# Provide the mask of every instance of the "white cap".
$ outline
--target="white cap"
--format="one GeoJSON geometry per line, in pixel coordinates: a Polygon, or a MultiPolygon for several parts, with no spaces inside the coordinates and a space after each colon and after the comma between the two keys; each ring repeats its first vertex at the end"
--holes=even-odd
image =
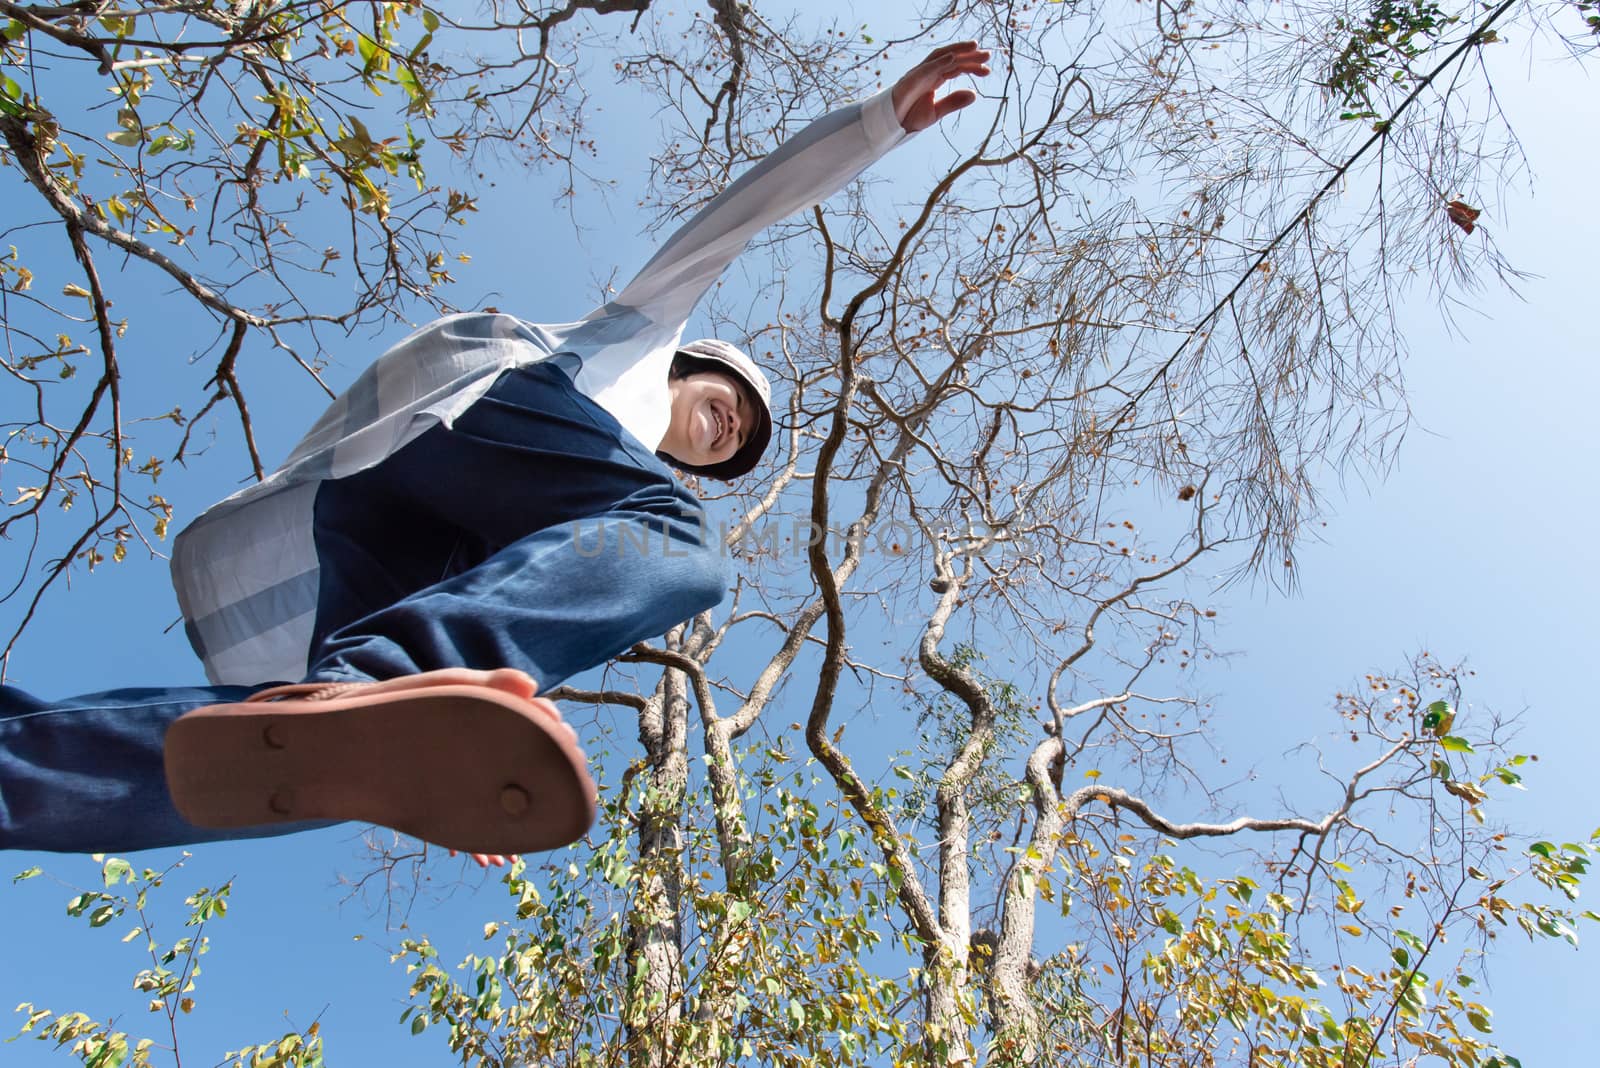
{"type": "Polygon", "coordinates": [[[738,379],[748,385],[757,402],[755,406],[757,419],[745,444],[731,458],[712,465],[699,466],[677,463],[681,467],[694,473],[730,480],[749,472],[756,466],[770,441],[772,426],[770,385],[765,375],[755,362],[736,346],[717,339],[701,339],[681,344],[677,351],[697,359],[710,361],[723,365],[738,379]]]}

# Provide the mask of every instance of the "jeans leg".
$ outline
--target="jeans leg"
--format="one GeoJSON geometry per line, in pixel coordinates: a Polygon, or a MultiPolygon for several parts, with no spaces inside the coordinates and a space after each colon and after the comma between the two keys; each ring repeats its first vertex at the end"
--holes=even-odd
{"type": "Polygon", "coordinates": [[[702,508],[666,467],[553,367],[543,365],[509,372],[451,428],[436,427],[374,469],[323,485],[316,504],[316,534],[322,583],[309,678],[382,678],[447,667],[513,667],[529,672],[544,690],[718,603],[727,589],[720,544],[707,544],[702,508]]]}
{"type": "Polygon", "coordinates": [[[515,667],[531,675],[543,691],[717,604],[725,594],[725,577],[716,551],[701,545],[699,523],[611,516],[557,525],[526,537],[461,575],[427,588],[352,623],[323,639],[310,673],[313,679],[382,678],[448,667],[515,667]]]}
{"type": "Polygon", "coordinates": [[[0,686],[0,848],[72,852],[122,852],[219,840],[284,834],[322,824],[301,823],[242,830],[208,830],[189,825],[174,809],[166,787],[161,746],[167,726],[186,711],[212,704],[240,701],[253,690],[248,687],[218,687],[116,690],[48,703],[13,687],[0,686]]]}

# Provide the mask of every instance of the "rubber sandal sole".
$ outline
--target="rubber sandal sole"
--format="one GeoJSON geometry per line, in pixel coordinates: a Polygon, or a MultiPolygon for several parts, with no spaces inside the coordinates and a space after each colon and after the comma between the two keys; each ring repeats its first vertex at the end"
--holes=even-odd
{"type": "Polygon", "coordinates": [[[209,706],[188,713],[170,725],[163,744],[169,792],[180,816],[196,826],[221,829],[307,820],[350,820],[379,824],[432,843],[470,853],[519,854],[558,848],[582,837],[594,820],[596,791],[582,750],[533,708],[541,699],[524,699],[487,687],[456,685],[352,695],[325,700],[294,699],[209,706]]]}

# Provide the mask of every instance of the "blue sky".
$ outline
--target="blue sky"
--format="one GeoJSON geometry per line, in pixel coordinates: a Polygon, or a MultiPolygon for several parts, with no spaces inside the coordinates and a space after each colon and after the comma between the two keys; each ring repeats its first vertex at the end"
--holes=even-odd
{"type": "MultiPolygon", "coordinates": [[[[1514,824],[1581,841],[1600,821],[1600,780],[1592,766],[1599,741],[1589,677],[1600,583],[1592,569],[1597,500],[1591,413],[1597,392],[1594,267],[1600,236],[1592,189],[1600,111],[1593,81],[1571,62],[1532,61],[1515,41],[1495,55],[1504,104],[1525,141],[1536,189],[1516,189],[1482,219],[1517,265],[1534,273],[1519,298],[1490,290],[1449,329],[1427,300],[1414,300],[1403,318],[1413,356],[1407,371],[1416,421],[1391,475],[1380,483],[1335,488],[1324,538],[1300,553],[1301,592],[1290,599],[1261,588],[1231,587],[1219,595],[1219,646],[1242,653],[1208,679],[1219,737],[1270,782],[1275,755],[1314,732],[1333,693],[1369,669],[1390,667],[1423,647],[1444,658],[1467,657],[1478,673],[1468,698],[1475,706],[1525,714],[1522,750],[1541,755],[1528,792],[1509,809],[1514,824]]],[[[218,928],[183,1041],[190,1063],[211,1064],[227,1049],[321,1018],[331,1062],[434,1064],[448,1057],[436,1034],[414,1039],[395,1023],[404,1004],[405,979],[386,954],[401,936],[338,885],[339,874],[364,870],[351,829],[289,838],[200,847],[173,889],[238,880],[230,915],[218,928]]],[[[19,683],[46,696],[136,684],[197,682],[201,676],[179,632],[161,633],[176,614],[161,563],[134,562],[99,572],[52,602],[16,658],[19,683]]],[[[628,209],[643,175],[618,163],[619,194],[578,241],[562,216],[545,231],[546,200],[520,183],[491,190],[467,243],[475,255],[460,292],[497,291],[492,302],[535,319],[560,319],[590,307],[594,277],[643,260],[650,245],[628,209]]],[[[94,933],[62,913],[68,890],[39,878],[17,886],[0,881],[0,1009],[25,1000],[55,1009],[124,1016],[130,1030],[155,1022],[128,984],[141,963],[136,946],[117,943],[124,924],[94,933]]],[[[1600,955],[1550,946],[1531,951],[1507,939],[1491,972],[1498,1039],[1527,1064],[1570,1062],[1569,1049],[1600,1036],[1590,1002],[1600,977],[1600,955]]],[[[506,910],[503,887],[454,862],[439,864],[408,922],[459,957],[475,947],[482,923],[506,910]]],[[[224,442],[183,477],[194,502],[224,494],[239,465],[224,442]]],[[[0,875],[41,863],[54,877],[93,886],[99,867],[85,858],[6,854],[0,875]]],[[[0,1046],[0,1061],[23,1068],[63,1062],[35,1043],[0,1046]]],[[[348,380],[389,338],[355,339],[334,380],[348,380]]],[[[627,749],[630,726],[584,722],[590,746],[627,749]]],[[[262,428],[265,455],[281,456],[302,427],[289,420],[262,428]]],[[[278,405],[281,412],[309,411],[316,401],[303,389],[278,405]]],[[[626,142],[630,120],[611,120],[619,145],[626,142]]],[[[162,865],[175,854],[162,850],[139,861],[162,865]]]]}

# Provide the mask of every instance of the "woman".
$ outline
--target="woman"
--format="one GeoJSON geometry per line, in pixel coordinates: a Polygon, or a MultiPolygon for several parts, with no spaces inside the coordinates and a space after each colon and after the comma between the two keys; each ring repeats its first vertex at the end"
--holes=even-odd
{"type": "Polygon", "coordinates": [[[988,54],[969,41],[939,49],[884,93],[818,119],[735,182],[675,234],[613,301],[577,322],[539,325],[501,314],[453,315],[422,328],[379,359],[322,416],[278,471],[204,513],[175,540],[172,572],[188,632],[212,687],[120,691],[49,703],[0,687],[0,847],[95,852],[284,833],[327,820],[367,820],[488,859],[563,844],[581,836],[593,818],[594,790],[573,733],[537,693],[719,603],[727,589],[720,546],[704,544],[700,504],[666,466],[730,480],[754,468],[771,435],[770,385],[751,358],[723,341],[679,342],[689,313],[722,271],[764,226],[828,197],[905,138],[973,102],[970,89],[937,96],[952,77],[986,74],[988,54]],[[593,551],[595,546],[657,545],[651,552],[593,551]]]}

